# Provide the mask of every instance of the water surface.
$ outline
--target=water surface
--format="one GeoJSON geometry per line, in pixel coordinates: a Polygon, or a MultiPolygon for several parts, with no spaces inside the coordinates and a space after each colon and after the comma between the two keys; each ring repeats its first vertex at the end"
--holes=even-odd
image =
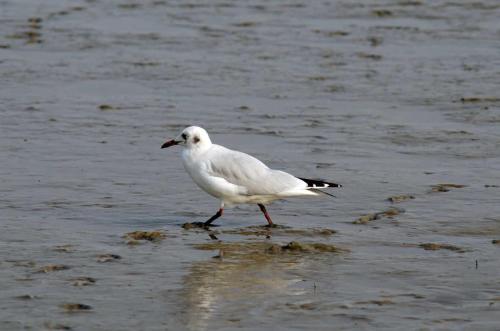
{"type": "Polygon", "coordinates": [[[444,1],[140,1],[41,1],[0,1],[0,310],[0,330],[71,328],[75,330],[261,329],[371,330],[375,329],[498,330],[500,319],[499,246],[491,242],[500,239],[500,94],[499,26],[500,6],[496,1],[462,2],[444,1]],[[204,126],[215,142],[256,155],[270,166],[300,175],[327,179],[344,184],[336,199],[300,199],[274,203],[268,209],[276,223],[306,232],[272,229],[268,236],[239,233],[242,228],[266,223],[256,206],[242,206],[226,211],[216,230],[221,243],[237,243],[237,249],[223,253],[223,259],[214,259],[220,250],[202,250],[196,245],[215,242],[204,231],[182,230],[181,223],[206,219],[216,211],[219,202],[200,191],[183,171],[177,149],[159,150],[163,141],[191,123],[204,126]],[[292,241],[329,243],[349,251],[335,253],[266,254],[264,248],[271,244],[283,245],[292,241]],[[361,216],[389,209],[388,196],[409,194],[415,198],[393,205],[402,211],[393,217],[383,217],[364,224],[352,224],[361,216]],[[122,235],[130,231],[163,229],[167,238],[158,242],[128,246],[122,235]],[[65,303],[87,304],[93,309],[80,312],[66,312],[65,303]],[[435,193],[432,186],[443,182],[465,186],[435,193]],[[77,277],[92,277],[96,282],[85,286],[73,286],[77,277]],[[426,243],[452,245],[453,249],[424,250],[426,243]],[[311,229],[333,229],[338,232],[330,236],[310,234],[311,229]],[[70,268],[46,273],[39,269],[56,263],[70,268]],[[99,263],[101,254],[116,254],[122,258],[99,263]]]}

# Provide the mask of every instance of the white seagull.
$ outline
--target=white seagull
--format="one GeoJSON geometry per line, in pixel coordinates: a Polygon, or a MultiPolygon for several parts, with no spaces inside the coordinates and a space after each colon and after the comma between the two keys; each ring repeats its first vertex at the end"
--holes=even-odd
{"type": "Polygon", "coordinates": [[[206,228],[216,219],[222,215],[224,207],[242,203],[257,204],[268,222],[269,228],[274,225],[264,205],[276,200],[290,197],[305,196],[332,195],[318,189],[330,187],[340,187],[342,185],[323,181],[301,178],[296,177],[283,171],[271,169],[253,156],[212,143],[210,138],[205,129],[195,126],[186,127],[176,138],[164,143],[160,148],[165,148],[176,145],[183,145],[182,158],[184,167],[196,184],[206,192],[220,200],[220,208],[216,214],[203,223],[197,224],[206,228]]]}

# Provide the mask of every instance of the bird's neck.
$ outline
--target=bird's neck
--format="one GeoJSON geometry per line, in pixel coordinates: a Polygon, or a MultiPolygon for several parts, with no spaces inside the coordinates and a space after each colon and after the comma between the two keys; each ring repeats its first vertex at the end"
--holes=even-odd
{"type": "Polygon", "coordinates": [[[204,153],[211,148],[212,144],[211,142],[203,142],[203,143],[196,145],[190,146],[190,148],[187,148],[186,151],[189,154],[193,156],[199,155],[204,153]]]}

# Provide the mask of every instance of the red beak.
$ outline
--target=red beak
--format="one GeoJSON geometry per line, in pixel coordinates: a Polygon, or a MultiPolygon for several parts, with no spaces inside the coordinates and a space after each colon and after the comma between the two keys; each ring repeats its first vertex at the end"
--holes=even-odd
{"type": "Polygon", "coordinates": [[[170,140],[164,143],[161,147],[162,149],[165,148],[166,148],[179,144],[179,142],[178,142],[173,139],[171,140],[170,140]]]}

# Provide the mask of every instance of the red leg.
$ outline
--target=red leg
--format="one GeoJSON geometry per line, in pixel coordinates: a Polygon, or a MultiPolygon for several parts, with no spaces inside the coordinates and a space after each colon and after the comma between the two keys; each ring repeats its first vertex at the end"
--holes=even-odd
{"type": "Polygon", "coordinates": [[[211,223],[215,220],[221,216],[222,216],[223,212],[223,208],[220,208],[218,211],[218,212],[205,222],[204,221],[204,226],[210,226],[211,223]]]}
{"type": "Polygon", "coordinates": [[[269,224],[269,225],[271,228],[274,224],[271,219],[264,205],[262,204],[258,204],[258,205],[260,209],[264,215],[269,224]]]}

